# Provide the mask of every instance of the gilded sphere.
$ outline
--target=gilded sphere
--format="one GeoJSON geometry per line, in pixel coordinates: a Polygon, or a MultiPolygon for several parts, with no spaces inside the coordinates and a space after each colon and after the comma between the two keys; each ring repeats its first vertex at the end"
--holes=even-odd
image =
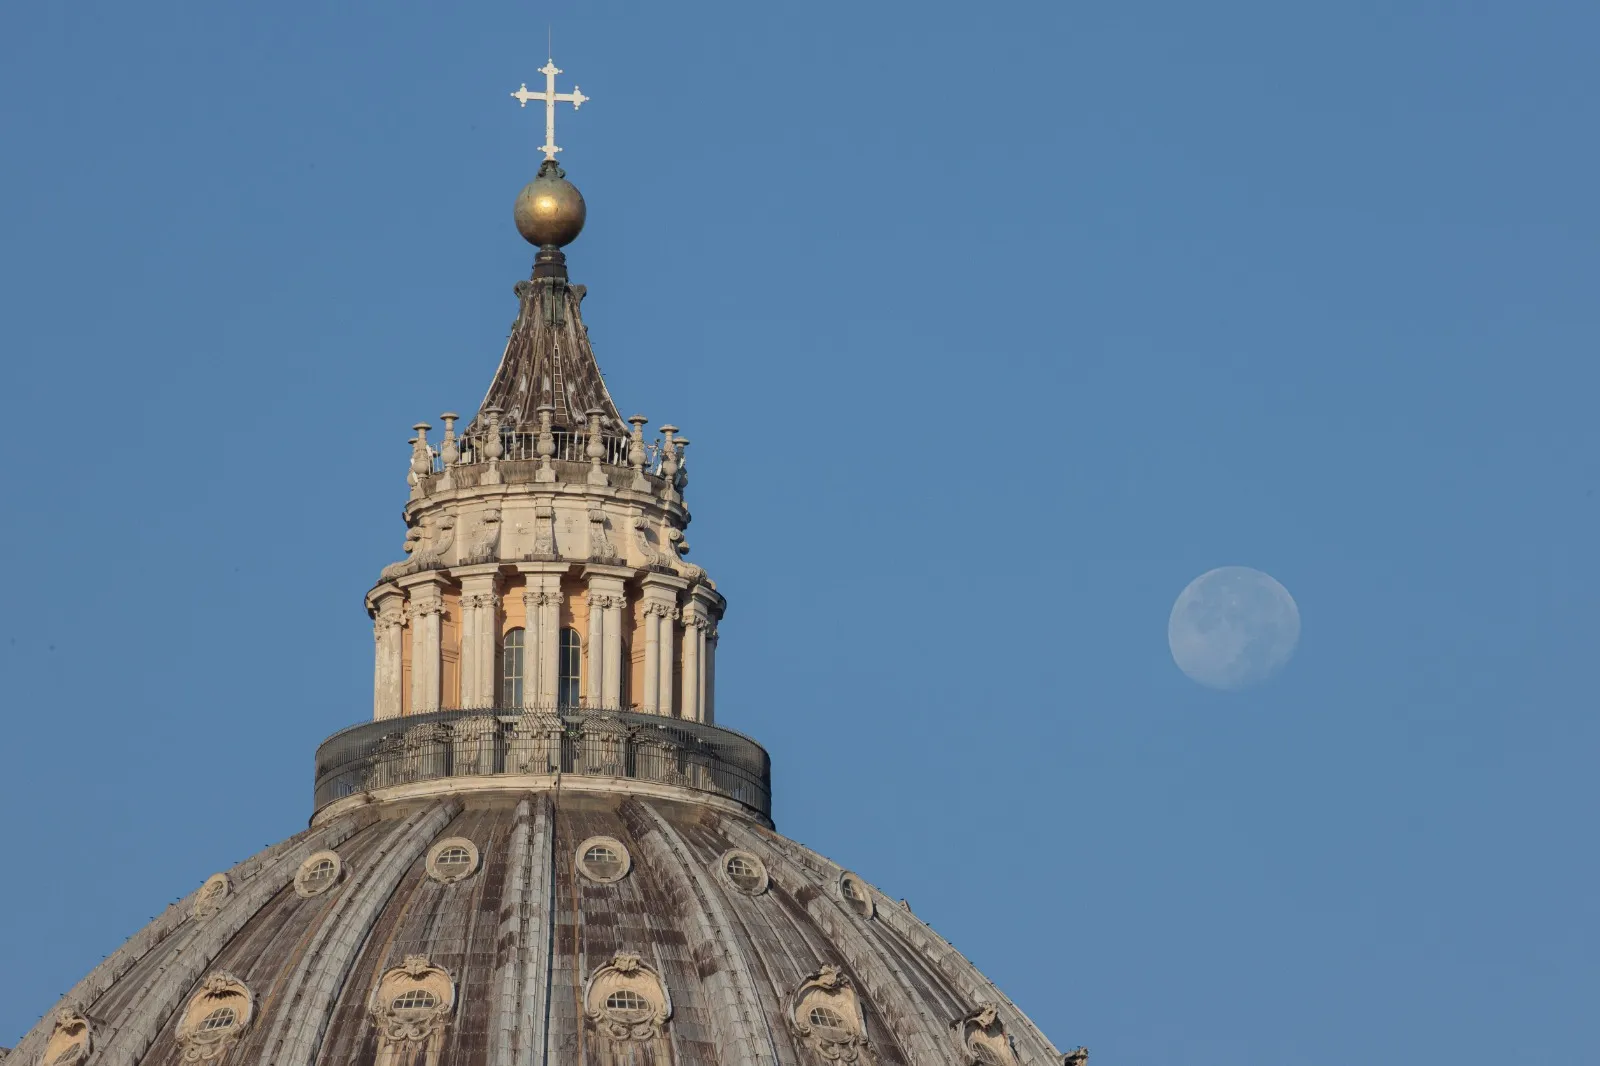
{"type": "Polygon", "coordinates": [[[536,178],[525,186],[516,199],[514,213],[516,226],[526,240],[536,246],[552,245],[563,246],[574,240],[581,232],[586,219],[586,206],[580,191],[566,179],[560,168],[546,164],[536,178]]]}

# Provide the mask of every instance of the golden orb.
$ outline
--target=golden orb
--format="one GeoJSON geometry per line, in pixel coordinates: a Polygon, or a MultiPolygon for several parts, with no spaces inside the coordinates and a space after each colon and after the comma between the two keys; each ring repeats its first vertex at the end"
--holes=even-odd
{"type": "Polygon", "coordinates": [[[546,160],[541,166],[538,176],[524,187],[515,202],[514,217],[518,230],[527,241],[536,246],[565,246],[580,234],[586,218],[586,205],[579,190],[565,179],[564,171],[552,160],[546,160]]]}

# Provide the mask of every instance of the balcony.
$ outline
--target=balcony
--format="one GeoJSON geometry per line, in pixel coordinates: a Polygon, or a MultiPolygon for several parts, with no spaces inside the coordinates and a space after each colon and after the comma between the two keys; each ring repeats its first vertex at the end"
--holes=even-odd
{"type": "Polygon", "coordinates": [[[314,800],[316,811],[336,801],[376,789],[441,779],[504,775],[573,776],[629,780],[676,786],[737,802],[770,824],[771,802],[770,758],[760,744],[731,730],[678,719],[630,711],[565,708],[513,708],[448,709],[374,721],[347,728],[324,741],[317,749],[314,800]]]}

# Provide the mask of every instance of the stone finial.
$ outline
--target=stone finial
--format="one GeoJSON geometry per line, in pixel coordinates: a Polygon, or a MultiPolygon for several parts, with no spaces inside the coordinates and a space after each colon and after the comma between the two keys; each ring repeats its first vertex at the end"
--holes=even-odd
{"type": "Polygon", "coordinates": [[[501,430],[501,409],[496,406],[489,406],[484,409],[487,420],[486,438],[483,445],[483,453],[488,462],[488,468],[482,478],[481,484],[500,484],[501,480],[498,463],[505,453],[501,430]]]}
{"type": "Polygon", "coordinates": [[[643,436],[643,428],[649,419],[642,415],[633,415],[627,420],[632,426],[628,450],[628,462],[634,473],[631,488],[635,491],[648,491],[648,482],[645,478],[644,471],[647,454],[643,436]]]}
{"type": "Polygon", "coordinates": [[[419,422],[412,427],[417,435],[408,441],[412,446],[412,457],[409,465],[407,481],[411,486],[411,498],[418,498],[424,494],[422,480],[432,472],[432,453],[426,435],[431,426],[424,422],[419,422]]]}
{"type": "Polygon", "coordinates": [[[660,427],[663,434],[663,441],[661,451],[661,466],[660,473],[666,484],[665,495],[669,500],[676,497],[676,477],[678,470],[678,461],[674,436],[678,431],[678,427],[671,425],[664,425],[660,427]]]}
{"type": "Polygon", "coordinates": [[[606,452],[602,426],[603,409],[592,408],[587,411],[587,438],[585,454],[591,464],[585,481],[591,485],[602,486],[608,483],[602,465],[606,452]]]}
{"type": "Polygon", "coordinates": [[[445,412],[440,416],[445,426],[444,438],[441,445],[440,454],[441,460],[447,469],[459,460],[460,454],[454,427],[459,415],[453,412],[445,412]]]}
{"type": "Polygon", "coordinates": [[[686,455],[686,450],[691,442],[686,438],[679,437],[676,442],[676,446],[678,462],[678,467],[674,482],[675,487],[681,495],[686,487],[688,482],[686,455]]]}
{"type": "Polygon", "coordinates": [[[538,431],[536,443],[536,451],[539,458],[539,466],[534,479],[539,483],[553,483],[556,479],[552,464],[552,459],[556,453],[556,443],[552,428],[554,406],[545,403],[536,409],[538,420],[538,431]]]}

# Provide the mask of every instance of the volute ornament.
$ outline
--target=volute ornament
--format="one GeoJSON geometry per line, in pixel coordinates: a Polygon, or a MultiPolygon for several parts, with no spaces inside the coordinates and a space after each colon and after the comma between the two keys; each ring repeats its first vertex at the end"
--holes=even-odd
{"type": "Polygon", "coordinates": [[[998,1007],[992,1003],[984,1002],[973,1011],[952,1023],[953,1034],[964,1062],[971,1066],[1019,1066],[1015,1048],[1001,1020],[998,1007]]]}
{"type": "Polygon", "coordinates": [[[792,1030],[800,1040],[829,1062],[876,1064],[877,1056],[867,1039],[864,1015],[853,982],[838,966],[828,964],[802,982],[789,1001],[788,1020],[792,1030]]]}
{"type": "Polygon", "coordinates": [[[644,1041],[660,1037],[673,1012],[670,997],[657,972],[636,953],[619,950],[608,962],[593,973],[586,984],[584,999],[586,1016],[598,1031],[609,1038],[620,1041],[644,1041]]]}
{"type": "Polygon", "coordinates": [[[93,1032],[88,1019],[80,1007],[75,1006],[59,1011],[54,1025],[39,1061],[39,1066],[77,1066],[85,1061],[93,1049],[93,1032]]]}
{"type": "Polygon", "coordinates": [[[430,1064],[438,1063],[445,1029],[452,1015],[456,996],[455,981],[446,970],[432,964],[425,955],[406,956],[401,965],[385,972],[370,997],[368,1010],[379,1037],[378,1066],[399,1066],[415,1062],[420,1055],[430,1064]]]}
{"type": "Polygon", "coordinates": [[[220,1060],[238,1041],[253,1020],[254,1004],[252,992],[242,980],[228,972],[220,971],[207,975],[199,990],[188,1002],[178,1026],[177,1037],[183,1063],[195,1063],[220,1060]]]}

